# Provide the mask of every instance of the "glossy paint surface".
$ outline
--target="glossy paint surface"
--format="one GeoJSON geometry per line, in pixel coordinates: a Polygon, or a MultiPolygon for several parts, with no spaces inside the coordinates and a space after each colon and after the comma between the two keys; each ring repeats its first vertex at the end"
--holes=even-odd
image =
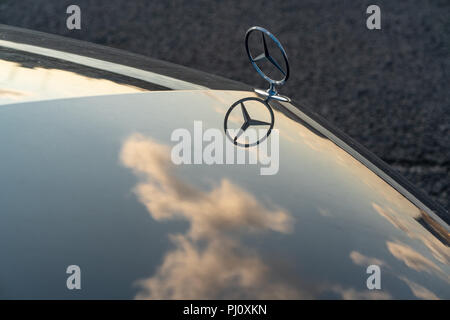
{"type": "Polygon", "coordinates": [[[19,51],[7,50],[1,47],[0,42],[0,105],[33,101],[90,96],[104,95],[109,94],[132,93],[142,92],[148,90],[133,85],[118,81],[94,69],[82,68],[77,67],[73,68],[74,64],[61,62],[57,63],[50,61],[46,58],[32,55],[24,54],[19,51]]]}
{"type": "MultiPolygon", "coordinates": [[[[0,106],[0,144],[2,148],[0,166],[0,255],[0,298],[88,298],[211,299],[215,298],[294,299],[450,298],[450,252],[445,236],[449,226],[441,225],[445,237],[432,235],[428,226],[429,216],[365,166],[321,133],[292,116],[288,117],[281,107],[274,108],[275,128],[279,130],[279,170],[277,174],[261,176],[259,165],[193,164],[174,165],[171,160],[172,132],[182,127],[193,133],[195,121],[202,121],[203,130],[214,128],[222,130],[225,112],[236,100],[255,95],[248,92],[198,91],[151,92],[58,100],[0,106]],[[75,264],[82,269],[82,290],[66,289],[66,267],[75,264]],[[378,265],[381,270],[381,290],[369,290],[366,285],[368,265],[378,265]]],[[[261,110],[256,108],[251,113],[257,119],[261,110]]]]}

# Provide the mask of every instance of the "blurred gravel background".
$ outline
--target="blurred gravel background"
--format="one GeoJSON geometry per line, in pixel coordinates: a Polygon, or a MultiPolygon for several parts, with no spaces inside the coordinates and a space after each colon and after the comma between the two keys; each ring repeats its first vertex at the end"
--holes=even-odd
{"type": "Polygon", "coordinates": [[[291,65],[291,78],[280,92],[305,103],[379,156],[449,210],[450,199],[450,0],[439,1],[323,0],[255,1],[169,0],[0,0],[0,23],[68,36],[122,49],[173,62],[258,86],[266,86],[248,62],[243,43],[243,38],[247,29],[254,25],[264,26],[280,39],[287,51],[291,65]],[[66,7],[71,4],[80,5],[82,14],[82,29],[70,31],[66,27],[66,7]],[[366,25],[366,9],[371,3],[381,6],[381,30],[367,30],[366,25]]]}

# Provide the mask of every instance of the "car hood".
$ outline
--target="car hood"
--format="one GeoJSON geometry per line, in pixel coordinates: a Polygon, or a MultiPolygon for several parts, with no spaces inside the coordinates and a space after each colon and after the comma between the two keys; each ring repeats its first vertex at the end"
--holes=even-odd
{"type": "MultiPolygon", "coordinates": [[[[176,143],[171,138],[174,131],[181,128],[194,132],[194,121],[201,121],[203,130],[214,128],[223,130],[224,118],[229,106],[239,99],[254,96],[251,92],[205,90],[190,91],[160,91],[22,103],[0,107],[1,183],[0,245],[2,256],[0,267],[0,298],[82,298],[219,299],[223,298],[284,299],[342,298],[346,299],[395,298],[450,298],[450,253],[448,245],[448,226],[434,215],[396,190],[387,179],[382,179],[379,172],[331,139],[327,131],[295,111],[290,103],[273,103],[275,127],[279,132],[279,171],[272,175],[260,175],[260,165],[203,164],[175,165],[171,160],[171,151],[176,143]],[[78,264],[82,273],[82,290],[66,289],[66,267],[78,264]],[[366,281],[370,264],[381,268],[381,290],[369,290],[366,281]]],[[[247,147],[246,155],[254,151],[247,147]]]]}

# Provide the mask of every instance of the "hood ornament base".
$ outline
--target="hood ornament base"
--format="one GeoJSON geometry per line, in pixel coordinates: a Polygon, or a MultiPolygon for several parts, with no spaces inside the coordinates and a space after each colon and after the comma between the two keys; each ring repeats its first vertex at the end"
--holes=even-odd
{"type": "Polygon", "coordinates": [[[275,92],[276,93],[272,93],[271,94],[270,89],[266,90],[260,89],[255,88],[254,91],[256,93],[260,96],[266,98],[266,100],[269,100],[270,99],[279,101],[284,102],[291,102],[291,100],[289,97],[282,95],[279,94],[275,92]]]}

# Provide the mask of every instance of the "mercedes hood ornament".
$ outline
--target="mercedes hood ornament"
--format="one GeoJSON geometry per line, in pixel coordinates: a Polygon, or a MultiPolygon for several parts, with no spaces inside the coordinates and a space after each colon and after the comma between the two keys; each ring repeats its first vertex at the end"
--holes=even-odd
{"type": "Polygon", "coordinates": [[[281,86],[289,79],[289,65],[287,55],[285,50],[278,39],[269,31],[259,26],[253,26],[246,32],[245,41],[245,46],[250,61],[256,70],[265,80],[269,82],[269,86],[268,90],[256,89],[253,90],[258,94],[264,97],[268,100],[273,99],[275,100],[289,102],[289,98],[285,96],[279,95],[276,89],[276,86],[281,86]],[[264,72],[258,64],[264,61],[273,65],[283,76],[281,79],[277,80],[271,78],[264,72]],[[257,37],[261,37],[259,52],[257,55],[252,55],[249,45],[249,38],[253,33],[258,34],[257,37]],[[281,52],[284,62],[280,64],[271,54],[267,42],[269,40],[273,41],[281,52]]]}

